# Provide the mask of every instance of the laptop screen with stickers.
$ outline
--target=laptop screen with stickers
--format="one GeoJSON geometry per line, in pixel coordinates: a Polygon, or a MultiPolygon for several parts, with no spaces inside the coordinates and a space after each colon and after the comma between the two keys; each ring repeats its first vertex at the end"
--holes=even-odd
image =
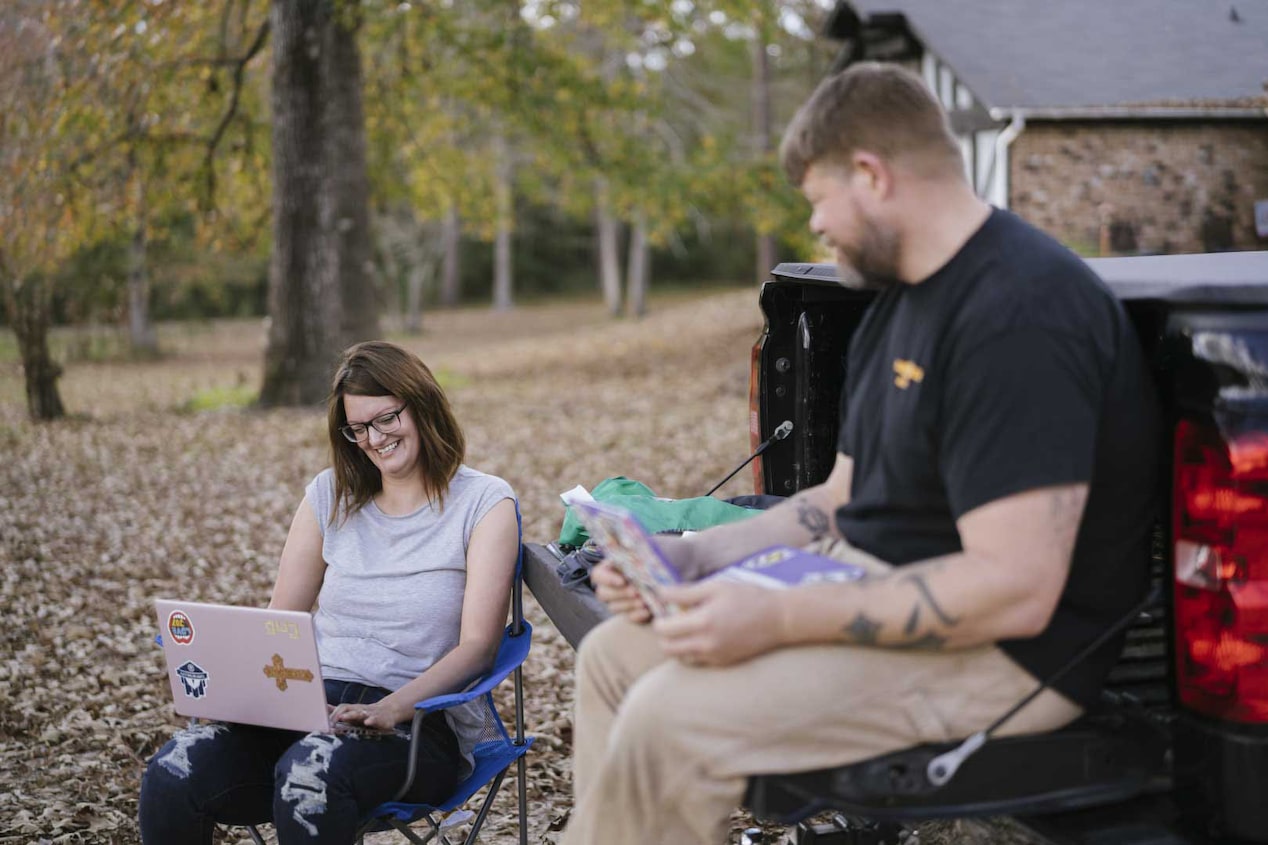
{"type": "Polygon", "coordinates": [[[311,613],[158,599],[155,606],[175,711],[184,716],[302,731],[326,731],[330,729],[311,613]]]}

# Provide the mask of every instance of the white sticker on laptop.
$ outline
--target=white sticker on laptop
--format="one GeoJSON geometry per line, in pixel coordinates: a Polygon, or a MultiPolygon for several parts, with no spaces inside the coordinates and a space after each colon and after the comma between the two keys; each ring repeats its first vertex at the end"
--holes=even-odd
{"type": "Polygon", "coordinates": [[[186,696],[192,698],[197,699],[206,695],[209,679],[208,673],[200,666],[192,661],[187,661],[176,669],[176,673],[180,679],[186,696]]]}

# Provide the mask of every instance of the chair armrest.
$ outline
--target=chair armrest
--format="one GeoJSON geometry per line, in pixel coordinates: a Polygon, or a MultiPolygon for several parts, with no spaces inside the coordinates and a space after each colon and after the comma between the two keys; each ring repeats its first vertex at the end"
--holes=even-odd
{"type": "Polygon", "coordinates": [[[532,637],[532,625],[524,620],[522,632],[518,635],[512,635],[509,626],[504,633],[493,667],[472,686],[461,692],[434,696],[419,702],[415,706],[417,710],[429,711],[440,710],[469,702],[488,693],[523,663],[529,651],[532,637]]]}

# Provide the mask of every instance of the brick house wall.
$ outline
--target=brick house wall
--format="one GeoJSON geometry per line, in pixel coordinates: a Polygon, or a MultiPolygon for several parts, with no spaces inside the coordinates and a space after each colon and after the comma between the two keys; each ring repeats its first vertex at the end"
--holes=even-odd
{"type": "Polygon", "coordinates": [[[1268,121],[1176,122],[1131,122],[1030,122],[1010,147],[1009,190],[1011,209],[1082,254],[1151,254],[1212,251],[1223,249],[1268,249],[1268,239],[1257,237],[1254,220],[1254,201],[1268,199],[1268,121]]]}

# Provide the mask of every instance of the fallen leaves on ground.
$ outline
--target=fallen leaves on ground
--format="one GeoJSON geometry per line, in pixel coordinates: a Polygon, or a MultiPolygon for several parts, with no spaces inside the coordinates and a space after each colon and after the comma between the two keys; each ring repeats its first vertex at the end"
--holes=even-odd
{"type": "MultiPolygon", "coordinates": [[[[322,409],[186,411],[195,395],[260,383],[264,330],[258,320],[162,328],[167,356],[155,362],[70,365],[61,385],[71,418],[37,426],[26,421],[20,367],[0,364],[0,753],[0,842],[135,842],[136,793],[144,763],[182,722],[171,712],[151,601],[162,596],[242,605],[266,604],[287,528],[307,481],[328,463],[322,409]]],[[[468,436],[468,464],[508,479],[521,498],[526,538],[543,542],[557,535],[562,514],[558,492],[620,474],[643,481],[664,497],[700,496],[748,455],[748,353],[762,326],[754,290],[657,303],[642,321],[613,321],[591,303],[532,306],[501,313],[468,309],[428,314],[423,336],[398,340],[416,350],[450,385],[451,400],[468,436]]],[[[573,652],[530,597],[526,604],[537,635],[525,670],[529,732],[538,740],[528,756],[529,842],[555,843],[569,810],[573,652]]],[[[481,840],[496,845],[518,842],[513,774],[494,805],[481,840]]],[[[718,491],[719,497],[752,492],[747,471],[718,491]]],[[[745,814],[735,815],[735,831],[754,824],[745,814]]],[[[240,831],[225,831],[225,841],[247,841],[240,831]]],[[[948,841],[989,841],[953,835],[948,841]]]]}

